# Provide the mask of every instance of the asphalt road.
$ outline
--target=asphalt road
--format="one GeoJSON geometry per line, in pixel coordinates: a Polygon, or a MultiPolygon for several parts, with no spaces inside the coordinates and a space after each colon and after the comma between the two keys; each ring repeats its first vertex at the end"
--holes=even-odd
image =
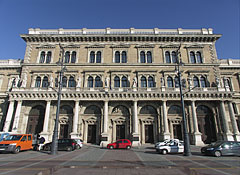
{"type": "Polygon", "coordinates": [[[122,174],[145,175],[152,175],[156,174],[167,175],[187,175],[185,174],[194,175],[240,175],[240,157],[230,156],[221,157],[201,156],[199,147],[191,147],[192,156],[188,157],[179,154],[163,155],[156,153],[153,145],[145,145],[139,148],[134,148],[130,150],[112,150],[102,149],[98,146],[92,145],[85,145],[82,149],[71,152],[59,151],[57,155],[55,156],[50,155],[49,152],[27,151],[21,152],[18,154],[0,154],[0,175],[6,174],[9,175],[43,175],[47,174],[62,175],[64,174],[69,175],[85,174],[83,175],[107,174],[122,175],[122,174]]]}

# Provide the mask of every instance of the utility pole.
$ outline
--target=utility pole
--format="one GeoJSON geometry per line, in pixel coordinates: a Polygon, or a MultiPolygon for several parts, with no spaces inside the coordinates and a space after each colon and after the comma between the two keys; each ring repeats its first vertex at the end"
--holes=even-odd
{"type": "Polygon", "coordinates": [[[64,65],[63,64],[64,53],[64,49],[59,42],[60,52],[60,57],[58,62],[57,63],[61,68],[59,73],[58,88],[58,93],[57,91],[58,98],[57,105],[56,118],[54,128],[52,140],[51,151],[51,155],[56,155],[58,150],[58,132],[59,118],[60,104],[61,100],[62,88],[62,78],[63,74],[66,69],[64,65]]]}
{"type": "Polygon", "coordinates": [[[184,156],[191,156],[190,146],[189,137],[187,130],[187,125],[185,112],[184,101],[184,96],[182,92],[182,84],[181,73],[180,66],[183,66],[182,59],[181,60],[181,55],[180,51],[181,45],[180,45],[177,51],[177,65],[176,69],[178,76],[179,85],[180,91],[181,102],[182,112],[183,130],[184,138],[184,156]]]}

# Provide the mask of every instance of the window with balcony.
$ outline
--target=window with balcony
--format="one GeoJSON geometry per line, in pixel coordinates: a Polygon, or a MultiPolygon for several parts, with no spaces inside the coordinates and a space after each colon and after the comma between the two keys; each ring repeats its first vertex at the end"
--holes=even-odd
{"type": "Polygon", "coordinates": [[[114,79],[114,87],[118,88],[119,86],[120,88],[120,79],[117,75],[114,79]]]}
{"type": "Polygon", "coordinates": [[[62,78],[62,87],[67,87],[67,77],[65,76],[63,77],[62,78]]]}
{"type": "Polygon", "coordinates": [[[68,87],[76,87],[76,82],[73,76],[70,76],[68,83],[68,87]]]}
{"type": "Polygon", "coordinates": [[[181,87],[180,86],[179,82],[179,78],[177,77],[174,78],[175,86],[177,88],[181,87]]]}
{"type": "Polygon", "coordinates": [[[49,85],[48,81],[48,77],[46,75],[43,79],[42,83],[42,87],[48,87],[48,83],[49,85]]]}
{"type": "Polygon", "coordinates": [[[205,88],[203,87],[207,87],[206,78],[202,76],[200,77],[200,81],[201,87],[205,88]]]}
{"type": "Polygon", "coordinates": [[[122,87],[128,87],[128,81],[127,77],[123,76],[121,80],[122,81],[121,84],[122,82],[122,87]]]}
{"type": "Polygon", "coordinates": [[[194,87],[200,87],[199,81],[198,77],[194,77],[193,79],[193,83],[194,87]]]}
{"type": "Polygon", "coordinates": [[[98,76],[95,78],[95,87],[102,87],[103,85],[101,78],[98,76]]]}
{"type": "Polygon", "coordinates": [[[91,76],[89,77],[88,78],[88,87],[91,88],[93,87],[93,77],[91,76]]]}
{"type": "Polygon", "coordinates": [[[147,87],[147,80],[145,76],[142,76],[141,79],[141,87],[143,88],[147,87]]]}
{"type": "Polygon", "coordinates": [[[149,76],[148,79],[148,87],[151,87],[149,88],[154,87],[155,87],[155,85],[154,78],[151,76],[149,76]]]}
{"type": "Polygon", "coordinates": [[[173,87],[173,81],[172,77],[169,76],[167,79],[167,83],[168,87],[173,87]]]}

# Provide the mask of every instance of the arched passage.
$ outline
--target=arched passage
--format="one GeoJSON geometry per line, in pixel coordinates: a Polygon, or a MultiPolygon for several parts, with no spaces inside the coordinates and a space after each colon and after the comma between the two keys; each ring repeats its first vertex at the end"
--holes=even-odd
{"type": "Polygon", "coordinates": [[[207,144],[213,142],[215,142],[217,139],[216,135],[216,131],[213,112],[206,106],[202,105],[201,105],[199,106],[198,106],[196,111],[197,113],[198,124],[199,130],[202,134],[202,141],[207,144]]]}
{"type": "Polygon", "coordinates": [[[170,117],[170,127],[172,135],[173,138],[177,139],[182,140],[183,136],[182,131],[182,110],[180,106],[176,105],[172,105],[168,110],[168,114],[170,117]]]}
{"type": "Polygon", "coordinates": [[[60,139],[65,138],[70,138],[70,134],[72,130],[72,122],[73,112],[73,108],[70,106],[68,105],[64,105],[60,107],[60,115],[59,117],[60,127],[59,137],[60,139]]]}

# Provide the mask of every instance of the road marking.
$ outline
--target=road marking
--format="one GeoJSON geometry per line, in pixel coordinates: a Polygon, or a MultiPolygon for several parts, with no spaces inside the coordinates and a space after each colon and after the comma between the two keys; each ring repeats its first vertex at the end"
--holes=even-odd
{"type": "Polygon", "coordinates": [[[191,169],[237,169],[237,167],[233,167],[225,168],[209,168],[205,167],[207,168],[188,168],[191,169]]]}
{"type": "Polygon", "coordinates": [[[177,156],[180,157],[182,159],[189,161],[193,163],[204,167],[215,171],[219,173],[221,173],[227,175],[233,175],[228,173],[214,168],[213,170],[213,168],[198,162],[196,162],[190,159],[186,159],[185,157],[177,156]]]}

